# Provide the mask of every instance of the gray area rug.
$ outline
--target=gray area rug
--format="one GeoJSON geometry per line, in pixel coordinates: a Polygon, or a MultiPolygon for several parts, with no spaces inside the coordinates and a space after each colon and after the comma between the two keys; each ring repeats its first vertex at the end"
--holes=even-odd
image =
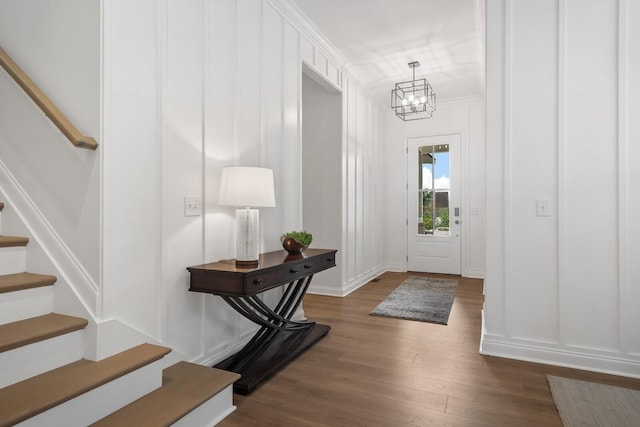
{"type": "Polygon", "coordinates": [[[575,380],[548,375],[547,380],[550,386],[553,398],[563,423],[565,427],[575,427],[600,426],[613,427],[640,426],[640,391],[590,382],[575,380]]]}
{"type": "Polygon", "coordinates": [[[413,320],[441,324],[447,324],[457,285],[457,280],[452,280],[418,277],[410,276],[369,314],[373,315],[382,316],[413,320]]]}

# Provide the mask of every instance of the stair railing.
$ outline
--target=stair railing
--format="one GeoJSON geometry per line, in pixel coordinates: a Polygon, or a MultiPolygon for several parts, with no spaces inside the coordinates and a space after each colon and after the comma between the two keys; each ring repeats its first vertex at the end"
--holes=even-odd
{"type": "Polygon", "coordinates": [[[69,140],[75,147],[95,150],[98,145],[94,138],[82,135],[78,130],[67,118],[25,73],[0,46],[0,64],[16,82],[30,97],[69,140]]]}

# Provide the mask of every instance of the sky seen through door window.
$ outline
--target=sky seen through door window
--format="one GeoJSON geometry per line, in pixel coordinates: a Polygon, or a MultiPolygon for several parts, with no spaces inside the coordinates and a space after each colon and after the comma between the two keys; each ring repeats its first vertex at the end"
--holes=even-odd
{"type": "MultiPolygon", "coordinates": [[[[435,153],[435,176],[434,185],[435,189],[450,189],[449,152],[442,152],[440,153],[435,153]]],[[[432,177],[431,164],[423,164],[422,177],[422,189],[427,189],[431,190],[432,182],[432,177]]]]}

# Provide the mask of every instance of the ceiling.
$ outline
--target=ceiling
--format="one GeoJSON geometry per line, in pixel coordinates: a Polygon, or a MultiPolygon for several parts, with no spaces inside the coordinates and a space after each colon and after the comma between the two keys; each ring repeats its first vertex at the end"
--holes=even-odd
{"type": "Polygon", "coordinates": [[[484,0],[292,0],[298,7],[330,41],[346,60],[344,70],[352,76],[381,102],[388,105],[390,101],[390,92],[396,82],[410,81],[413,75],[407,63],[418,60],[421,65],[416,71],[416,78],[427,78],[436,92],[438,103],[448,100],[484,96],[484,0]]]}

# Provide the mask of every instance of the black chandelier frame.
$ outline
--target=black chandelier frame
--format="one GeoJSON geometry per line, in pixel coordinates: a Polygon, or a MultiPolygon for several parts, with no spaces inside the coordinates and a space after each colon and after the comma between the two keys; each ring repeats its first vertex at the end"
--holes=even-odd
{"type": "Polygon", "coordinates": [[[415,69],[421,65],[418,61],[409,62],[408,66],[413,70],[413,80],[394,84],[395,88],[391,92],[391,107],[399,118],[406,121],[425,119],[431,118],[436,108],[436,95],[432,87],[426,78],[415,79],[415,69]]]}

